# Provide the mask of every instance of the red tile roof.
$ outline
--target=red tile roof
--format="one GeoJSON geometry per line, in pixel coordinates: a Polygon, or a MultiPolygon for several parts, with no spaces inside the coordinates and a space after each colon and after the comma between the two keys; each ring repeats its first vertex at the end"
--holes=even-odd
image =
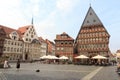
{"type": "Polygon", "coordinates": [[[21,33],[17,30],[16,29],[12,29],[12,28],[1,25],[0,24],[0,28],[2,28],[8,36],[11,32],[16,31],[19,35],[21,40],[22,38],[21,37],[21,33]]]}
{"type": "Polygon", "coordinates": [[[19,31],[23,34],[26,32],[31,25],[28,25],[26,26],[21,27],[17,30],[19,31]]]}
{"type": "Polygon", "coordinates": [[[55,41],[58,40],[75,40],[66,33],[64,32],[61,34],[56,35],[56,37],[55,41]]]}
{"type": "Polygon", "coordinates": [[[39,37],[39,41],[42,42],[46,43],[46,41],[41,37],[39,37]]]}
{"type": "Polygon", "coordinates": [[[0,28],[3,28],[6,34],[10,34],[11,32],[16,31],[16,30],[2,25],[0,25],[0,28]]]}
{"type": "Polygon", "coordinates": [[[50,44],[54,45],[54,42],[50,41],[51,40],[46,39],[46,41],[49,45],[50,44]]]}

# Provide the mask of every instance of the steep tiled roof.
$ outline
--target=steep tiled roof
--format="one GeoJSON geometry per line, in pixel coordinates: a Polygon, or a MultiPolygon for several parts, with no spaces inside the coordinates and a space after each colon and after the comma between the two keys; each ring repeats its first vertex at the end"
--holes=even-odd
{"type": "Polygon", "coordinates": [[[110,35],[109,34],[103,25],[101,21],[95,12],[92,8],[91,6],[90,6],[88,11],[82,24],[80,29],[76,38],[76,41],[74,42],[76,42],[80,33],[83,28],[87,27],[92,28],[90,27],[95,27],[102,26],[105,30],[110,37],[110,35]]]}
{"type": "Polygon", "coordinates": [[[19,31],[23,34],[26,32],[31,25],[28,25],[26,26],[21,27],[17,30],[19,31]]]}
{"type": "Polygon", "coordinates": [[[46,41],[49,45],[50,44],[54,45],[54,42],[50,41],[51,40],[46,39],[46,41]]]}
{"type": "Polygon", "coordinates": [[[16,31],[16,30],[2,25],[0,25],[0,28],[3,28],[6,34],[10,34],[11,32],[16,31]]]}
{"type": "Polygon", "coordinates": [[[39,37],[39,41],[42,42],[46,43],[46,41],[41,37],[39,37]]]}
{"type": "Polygon", "coordinates": [[[0,28],[4,28],[3,29],[8,36],[11,32],[16,31],[19,35],[21,40],[21,34],[18,30],[10,28],[11,27],[5,27],[7,26],[0,25],[0,28]]]}
{"type": "Polygon", "coordinates": [[[19,35],[20,39],[21,41],[22,39],[22,35],[20,31],[16,30],[19,35]]]}
{"type": "Polygon", "coordinates": [[[94,25],[98,24],[102,24],[102,23],[94,11],[91,6],[90,7],[87,13],[83,23],[82,26],[82,27],[91,25],[95,24],[94,25]]]}
{"type": "Polygon", "coordinates": [[[75,40],[66,33],[64,31],[62,34],[56,35],[56,37],[55,41],[58,40],[75,40]]]}

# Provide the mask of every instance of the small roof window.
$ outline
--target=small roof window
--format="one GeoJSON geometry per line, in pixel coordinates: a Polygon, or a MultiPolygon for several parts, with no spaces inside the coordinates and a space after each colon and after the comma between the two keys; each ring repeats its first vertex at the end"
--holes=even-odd
{"type": "Polygon", "coordinates": [[[93,21],[94,22],[96,22],[95,18],[93,21]]]}
{"type": "Polygon", "coordinates": [[[90,14],[91,15],[92,15],[91,11],[90,14]]]}
{"type": "Polygon", "coordinates": [[[87,23],[89,23],[89,20],[87,20],[87,23]]]}

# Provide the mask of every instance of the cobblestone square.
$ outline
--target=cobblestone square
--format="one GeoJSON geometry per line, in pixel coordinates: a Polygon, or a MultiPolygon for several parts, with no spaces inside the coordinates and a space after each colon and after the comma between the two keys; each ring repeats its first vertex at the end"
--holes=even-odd
{"type": "Polygon", "coordinates": [[[0,73],[1,71],[0,76],[1,79],[0,80],[87,80],[85,79],[92,80],[118,80],[120,79],[118,75],[115,70],[116,68],[116,66],[110,66],[106,67],[96,66],[78,65],[64,65],[58,64],[60,65],[54,64],[48,64],[32,63],[22,63],[21,66],[20,70],[16,70],[16,66],[13,62],[12,65],[11,63],[12,67],[13,68],[7,69],[2,69],[1,68],[0,73]],[[36,72],[37,69],[41,70],[39,71],[41,72],[36,72]],[[102,68],[98,71],[96,71],[96,70],[100,69],[98,68],[102,68]]]}

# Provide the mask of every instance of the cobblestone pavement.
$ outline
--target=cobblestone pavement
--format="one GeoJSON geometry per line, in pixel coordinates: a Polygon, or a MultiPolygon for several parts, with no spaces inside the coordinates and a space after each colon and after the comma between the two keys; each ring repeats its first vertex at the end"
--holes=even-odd
{"type": "Polygon", "coordinates": [[[108,66],[110,67],[105,67],[96,74],[91,80],[120,80],[120,76],[117,74],[116,70],[116,66],[108,66]]]}
{"type": "MultiPolygon", "coordinates": [[[[0,76],[1,77],[0,80],[80,80],[99,68],[101,67],[97,66],[91,66],[75,65],[61,65],[51,64],[47,64],[31,63],[26,63],[28,64],[22,63],[21,66],[20,70],[16,70],[15,65],[16,64],[12,64],[12,68],[8,69],[0,69],[1,74],[2,72],[2,77],[0,76]],[[36,72],[36,69],[40,69],[40,72],[36,72]],[[2,79],[3,78],[5,79],[2,79]]],[[[104,67],[94,75],[93,76],[91,79],[92,80],[120,80],[119,77],[115,71],[115,69],[116,67],[111,66],[109,67],[104,67]]],[[[88,80],[90,80],[89,78],[88,80]]]]}

